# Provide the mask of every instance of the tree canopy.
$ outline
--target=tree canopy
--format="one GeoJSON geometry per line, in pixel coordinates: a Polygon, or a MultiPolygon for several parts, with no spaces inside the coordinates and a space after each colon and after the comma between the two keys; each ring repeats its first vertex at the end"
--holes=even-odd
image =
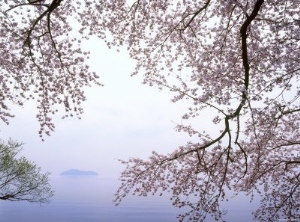
{"type": "Polygon", "coordinates": [[[49,173],[42,174],[40,168],[36,166],[36,164],[28,160],[24,157],[17,157],[17,156],[21,150],[22,145],[11,140],[6,143],[2,141],[0,143],[0,200],[19,201],[24,201],[40,203],[45,203],[49,202],[51,197],[53,196],[53,192],[49,183],[49,173]]]}
{"type": "Polygon", "coordinates": [[[9,102],[13,102],[19,105],[23,105],[27,100],[32,99],[36,101],[38,112],[36,116],[40,124],[40,137],[44,134],[48,135],[53,131],[55,127],[52,121],[52,115],[58,112],[60,105],[64,108],[66,112],[65,116],[72,115],[80,116],[83,111],[80,103],[86,100],[84,93],[83,88],[93,83],[99,85],[96,74],[90,71],[88,66],[83,62],[88,56],[89,52],[85,52],[80,48],[81,39],[87,36],[82,34],[77,38],[75,33],[71,33],[72,27],[69,17],[73,13],[79,13],[80,10],[74,2],[58,0],[49,1],[37,0],[33,0],[9,1],[5,0],[0,2],[0,20],[1,24],[0,37],[0,47],[2,56],[0,62],[0,82],[1,86],[0,103],[0,118],[7,123],[9,122],[8,118],[13,116],[9,108],[9,102]]]}
{"type": "Polygon", "coordinates": [[[138,62],[133,75],[140,74],[144,76],[144,83],[162,89],[170,90],[174,95],[172,101],[177,102],[188,99],[189,105],[181,123],[177,125],[178,131],[183,131],[191,135],[191,141],[168,154],[153,153],[149,160],[134,158],[121,162],[127,165],[121,176],[122,184],[116,195],[116,204],[131,192],[140,195],[165,191],[171,192],[174,205],[178,207],[188,206],[190,210],[179,216],[180,220],[203,221],[208,213],[219,219],[223,216],[219,207],[219,202],[227,199],[226,191],[230,189],[237,193],[244,192],[249,195],[257,192],[262,195],[260,208],[254,212],[254,217],[261,220],[272,221],[281,217],[286,217],[291,219],[300,217],[300,175],[299,168],[300,122],[299,87],[300,59],[300,9],[298,0],[235,0],[223,1],[205,0],[201,1],[181,0],[144,0],[130,1],[120,0],[112,1],[90,0],[76,2],[57,0],[9,1],[5,0],[1,5],[1,20],[0,47],[3,55],[0,61],[1,103],[0,117],[6,121],[9,114],[5,101],[11,100],[21,104],[23,98],[38,97],[38,119],[41,123],[41,130],[45,132],[45,126],[52,131],[53,127],[49,114],[57,112],[52,107],[56,104],[63,104],[68,112],[81,113],[80,103],[84,100],[83,87],[97,82],[96,77],[83,62],[88,56],[88,52],[82,52],[80,45],[81,39],[94,35],[104,40],[109,47],[126,46],[132,58],[138,62]],[[211,126],[206,129],[202,121],[211,118],[211,126]],[[79,34],[74,37],[70,34],[75,26],[79,34]]]}

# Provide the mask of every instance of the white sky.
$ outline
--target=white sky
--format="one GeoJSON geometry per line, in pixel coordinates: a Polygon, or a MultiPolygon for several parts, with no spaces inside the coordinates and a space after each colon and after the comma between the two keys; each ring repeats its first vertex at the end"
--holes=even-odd
{"type": "Polygon", "coordinates": [[[126,159],[130,157],[136,157],[147,158],[153,149],[161,153],[167,153],[186,143],[189,139],[187,134],[175,132],[175,124],[171,121],[180,122],[186,108],[183,104],[175,104],[170,101],[172,95],[167,92],[160,92],[156,89],[141,84],[142,76],[129,77],[134,67],[134,62],[127,56],[126,52],[118,53],[114,50],[110,50],[99,40],[91,39],[87,47],[91,48],[91,56],[90,63],[92,67],[100,76],[100,82],[106,85],[102,87],[94,86],[86,90],[87,100],[83,105],[85,112],[80,121],[76,118],[63,119],[55,118],[56,131],[49,137],[45,137],[45,142],[42,142],[38,135],[38,123],[35,118],[36,112],[34,102],[25,104],[24,108],[14,106],[12,110],[16,117],[10,120],[10,125],[6,127],[5,123],[0,123],[0,137],[4,140],[11,138],[25,143],[22,155],[33,161],[45,171],[49,171],[56,175],[63,171],[73,168],[84,170],[93,170],[104,176],[111,175],[118,176],[123,167],[116,159],[126,159]]]}

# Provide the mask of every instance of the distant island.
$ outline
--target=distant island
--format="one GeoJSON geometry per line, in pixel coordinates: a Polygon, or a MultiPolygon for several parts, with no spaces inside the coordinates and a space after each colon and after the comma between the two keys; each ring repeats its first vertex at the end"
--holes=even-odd
{"type": "Polygon", "coordinates": [[[96,176],[99,174],[93,171],[84,171],[76,169],[71,169],[66,171],[65,171],[60,174],[60,175],[65,176],[86,176],[84,175],[92,176],[96,176]]]}

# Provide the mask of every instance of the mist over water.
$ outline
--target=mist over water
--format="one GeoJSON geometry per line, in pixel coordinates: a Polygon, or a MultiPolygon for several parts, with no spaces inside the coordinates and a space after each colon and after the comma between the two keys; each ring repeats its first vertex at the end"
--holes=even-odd
{"type": "MultiPolygon", "coordinates": [[[[0,202],[0,221],[6,222],[100,222],[170,222],[177,221],[176,216],[180,213],[179,209],[172,207],[168,194],[161,196],[152,196],[144,197],[128,196],[120,205],[116,207],[113,202],[114,194],[118,187],[119,183],[118,179],[114,178],[102,178],[99,176],[52,176],[51,179],[52,186],[55,191],[55,195],[50,204],[42,205],[24,202],[12,202],[4,201],[0,202]]],[[[249,202],[242,197],[238,197],[237,199],[229,202],[226,206],[229,211],[226,217],[228,222],[241,221],[247,222],[253,221],[251,212],[254,208],[249,202]]],[[[214,221],[211,218],[206,221],[214,221]]]]}

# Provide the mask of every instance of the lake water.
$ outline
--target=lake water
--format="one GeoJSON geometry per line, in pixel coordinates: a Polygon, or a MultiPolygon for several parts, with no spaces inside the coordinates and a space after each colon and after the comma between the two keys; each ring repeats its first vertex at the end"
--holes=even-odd
{"type": "MultiPolygon", "coordinates": [[[[55,191],[55,195],[50,204],[41,205],[24,202],[18,202],[0,201],[0,221],[3,222],[97,222],[170,222],[177,221],[176,216],[180,211],[172,206],[168,196],[157,197],[155,196],[143,197],[129,196],[117,207],[112,203],[113,195],[117,188],[119,183],[117,179],[107,178],[103,178],[96,176],[68,177],[58,176],[51,179],[52,186],[55,191]]],[[[229,211],[225,218],[230,222],[247,222],[253,221],[251,212],[255,207],[244,197],[236,198],[226,206],[229,211]]],[[[209,219],[206,221],[214,221],[209,219]]]]}

